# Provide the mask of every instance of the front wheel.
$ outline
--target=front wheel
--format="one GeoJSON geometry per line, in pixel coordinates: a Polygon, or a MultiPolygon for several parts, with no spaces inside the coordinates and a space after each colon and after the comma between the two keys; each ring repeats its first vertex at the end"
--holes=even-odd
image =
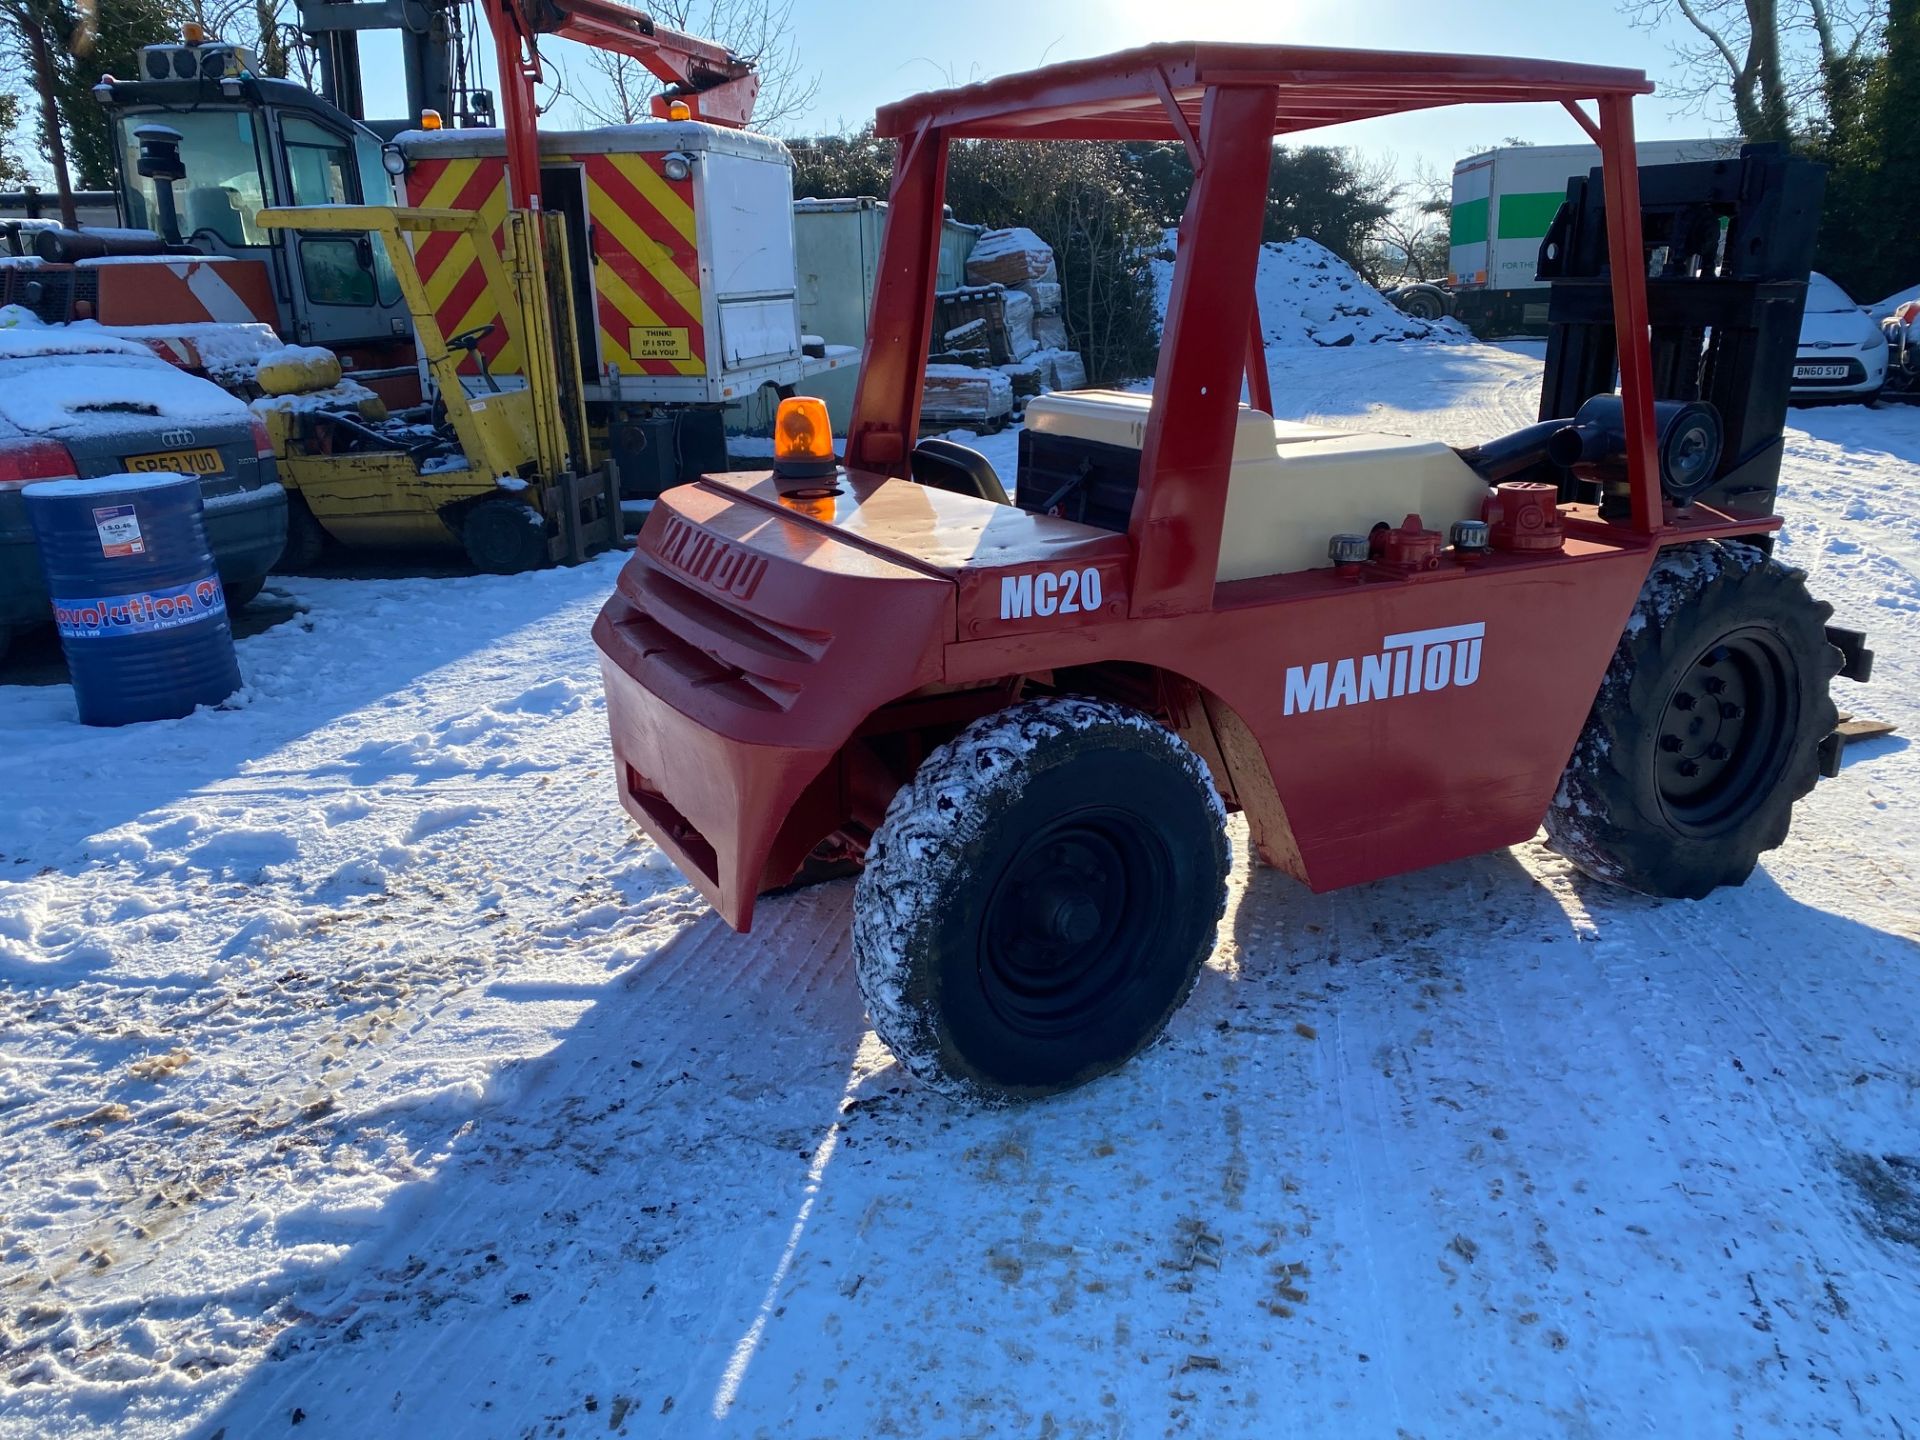
{"type": "Polygon", "coordinates": [[[858,978],[875,1029],[906,1069],[938,1090],[1001,1103],[1066,1091],[1120,1066],[1152,1042],[1186,998],[1210,949],[1224,908],[1229,855],[1222,808],[1206,766],[1179,738],[1143,714],[1096,699],[1054,698],[1020,704],[984,718],[932,753],[893,801],[871,843],[856,891],[853,945],[858,978]]]}
{"type": "Polygon", "coordinates": [[[513,574],[541,567],[548,559],[547,538],[544,517],[527,505],[516,500],[492,499],[484,501],[465,512],[460,531],[463,547],[471,564],[480,571],[497,574],[513,574]]]}
{"type": "Polygon", "coordinates": [[[1650,895],[1693,899],[1747,879],[1761,854],[1785,842],[1794,805],[1817,781],[1820,746],[1838,721],[1827,687],[1844,659],[1824,635],[1831,608],[1808,595],[1802,574],[1743,544],[1726,542],[1670,548],[1654,563],[1545,821],[1549,842],[1588,874],[1650,895]]]}

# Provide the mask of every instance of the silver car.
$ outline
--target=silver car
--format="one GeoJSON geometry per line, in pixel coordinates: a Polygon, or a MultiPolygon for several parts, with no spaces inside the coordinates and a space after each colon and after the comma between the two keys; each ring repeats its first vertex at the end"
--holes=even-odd
{"type": "Polygon", "coordinates": [[[1817,272],[1810,275],[1804,316],[1792,373],[1790,394],[1794,400],[1838,399],[1866,401],[1878,395],[1886,383],[1889,347],[1878,322],[1829,278],[1817,272]]]}

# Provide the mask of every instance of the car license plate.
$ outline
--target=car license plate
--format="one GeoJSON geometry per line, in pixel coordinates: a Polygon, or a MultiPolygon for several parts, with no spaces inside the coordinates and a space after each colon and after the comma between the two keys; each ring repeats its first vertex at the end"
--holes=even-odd
{"type": "Polygon", "coordinates": [[[192,449],[150,453],[124,457],[124,464],[131,473],[171,472],[200,475],[221,473],[226,468],[217,450],[209,448],[192,449]]]}
{"type": "Polygon", "coordinates": [[[1793,374],[1794,379],[1815,380],[1846,379],[1850,371],[1845,364],[1799,364],[1794,367],[1793,374]]]}

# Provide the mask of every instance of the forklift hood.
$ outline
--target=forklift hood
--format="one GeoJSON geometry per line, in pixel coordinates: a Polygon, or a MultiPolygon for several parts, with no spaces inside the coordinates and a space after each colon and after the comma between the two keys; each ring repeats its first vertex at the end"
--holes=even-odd
{"type": "Polygon", "coordinates": [[[846,814],[831,761],[865,718],[892,700],[943,680],[946,649],[969,622],[969,597],[990,598],[1002,577],[1045,567],[1099,567],[1121,594],[1129,550],[1123,536],[898,479],[843,471],[836,477],[784,484],[766,471],[715,475],[662,494],[595,625],[622,802],[731,925],[746,929],[757,893],[788,883],[810,850],[841,824],[846,814]],[[873,644],[875,625],[884,626],[888,643],[873,644]]]}

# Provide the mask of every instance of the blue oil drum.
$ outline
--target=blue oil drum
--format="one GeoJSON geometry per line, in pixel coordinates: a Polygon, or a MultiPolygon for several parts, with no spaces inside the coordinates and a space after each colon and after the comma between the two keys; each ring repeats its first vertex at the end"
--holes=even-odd
{"type": "Polygon", "coordinates": [[[201,704],[219,704],[241,684],[223,591],[205,533],[200,482],[196,475],[166,473],[30,483],[23,491],[82,723],[108,726],[185,716],[201,704]]]}

